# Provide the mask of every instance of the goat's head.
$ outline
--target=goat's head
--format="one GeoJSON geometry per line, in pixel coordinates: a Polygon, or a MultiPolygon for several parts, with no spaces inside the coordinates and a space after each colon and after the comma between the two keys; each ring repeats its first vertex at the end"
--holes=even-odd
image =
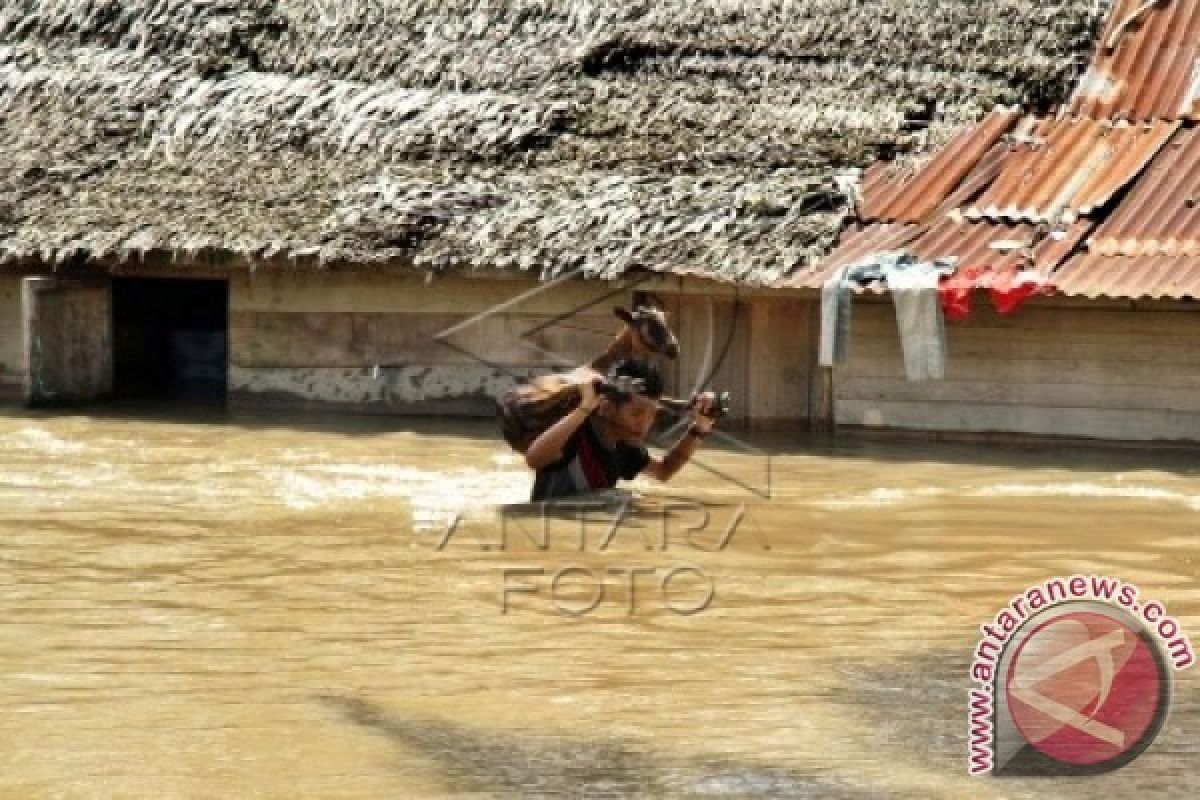
{"type": "Polygon", "coordinates": [[[622,307],[614,308],[614,314],[624,322],[633,335],[634,348],[642,352],[635,352],[635,356],[643,356],[650,353],[663,355],[670,359],[676,358],[678,354],[678,342],[668,323],[667,313],[660,302],[643,300],[637,304],[632,312],[622,307]]]}

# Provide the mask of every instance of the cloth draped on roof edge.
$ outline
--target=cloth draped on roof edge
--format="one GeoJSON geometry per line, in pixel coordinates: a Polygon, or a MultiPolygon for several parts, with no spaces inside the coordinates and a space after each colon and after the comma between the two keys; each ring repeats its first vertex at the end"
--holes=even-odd
{"type": "Polygon", "coordinates": [[[947,340],[944,323],[946,318],[962,322],[970,316],[972,292],[978,288],[988,288],[995,310],[1002,315],[1013,314],[1033,295],[1054,292],[1054,286],[1043,274],[1033,269],[973,267],[958,268],[957,257],[924,260],[907,250],[874,253],[854,263],[838,266],[827,277],[821,291],[818,361],[820,366],[829,367],[848,362],[853,294],[855,286],[886,287],[893,300],[907,379],[913,382],[944,379],[947,356],[947,340]]]}
{"type": "Polygon", "coordinates": [[[887,284],[894,303],[906,374],[909,381],[941,380],[945,375],[946,341],[943,315],[938,301],[938,277],[954,273],[953,261],[925,262],[903,250],[874,255],[858,263],[839,268],[827,281],[822,290],[818,363],[827,368],[848,361],[852,303],[851,285],[882,281],[887,284]]]}

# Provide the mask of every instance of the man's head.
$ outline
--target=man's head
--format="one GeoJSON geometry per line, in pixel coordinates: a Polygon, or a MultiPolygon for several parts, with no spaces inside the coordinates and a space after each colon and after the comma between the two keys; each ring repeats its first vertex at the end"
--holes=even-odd
{"type": "Polygon", "coordinates": [[[617,363],[609,372],[609,379],[624,377],[639,381],[643,384],[643,392],[621,399],[607,398],[601,409],[600,416],[612,425],[617,437],[628,442],[640,442],[645,440],[654,424],[658,409],[657,399],[662,396],[663,386],[661,375],[651,363],[627,358],[617,363]]]}

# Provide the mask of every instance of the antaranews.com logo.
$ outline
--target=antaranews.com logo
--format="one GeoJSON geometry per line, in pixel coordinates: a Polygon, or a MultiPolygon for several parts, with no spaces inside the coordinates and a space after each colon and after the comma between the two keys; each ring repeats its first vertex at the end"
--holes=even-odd
{"type": "Polygon", "coordinates": [[[1136,586],[1106,576],[1076,576],[1049,579],[1013,598],[982,631],[971,665],[971,680],[979,685],[969,691],[968,771],[973,775],[1084,775],[1113,771],[1131,762],[1149,747],[1164,725],[1170,704],[1172,672],[1192,667],[1195,655],[1186,634],[1161,602],[1142,598],[1136,586]]]}

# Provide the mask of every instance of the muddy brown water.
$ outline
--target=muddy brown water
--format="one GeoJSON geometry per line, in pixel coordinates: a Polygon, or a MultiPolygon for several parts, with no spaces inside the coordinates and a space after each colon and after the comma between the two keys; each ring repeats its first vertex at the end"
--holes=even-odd
{"type": "Polygon", "coordinates": [[[967,669],[979,630],[1013,594],[1050,576],[1101,572],[1136,583],[1199,638],[1200,459],[1186,452],[1040,449],[755,437],[749,444],[769,450],[770,498],[762,498],[769,458],[732,442],[710,448],[666,487],[635,481],[636,499],[613,532],[614,506],[550,517],[539,550],[540,518],[521,507],[531,479],[488,422],[357,420],[278,416],[6,413],[0,425],[0,798],[766,797],[851,798],[1192,797],[1200,761],[1198,671],[1178,673],[1171,716],[1155,746],[1134,763],[1101,779],[979,779],[965,775],[967,669]],[[660,577],[680,565],[700,570],[716,591],[708,609],[685,616],[667,606],[691,607],[706,591],[698,572],[680,572],[664,594],[660,577]],[[505,569],[529,569],[512,594],[503,614],[505,569]],[[706,504],[710,528],[685,533],[699,524],[694,502],[706,504]],[[605,595],[590,614],[569,615],[594,599],[600,581],[605,595]]]}

